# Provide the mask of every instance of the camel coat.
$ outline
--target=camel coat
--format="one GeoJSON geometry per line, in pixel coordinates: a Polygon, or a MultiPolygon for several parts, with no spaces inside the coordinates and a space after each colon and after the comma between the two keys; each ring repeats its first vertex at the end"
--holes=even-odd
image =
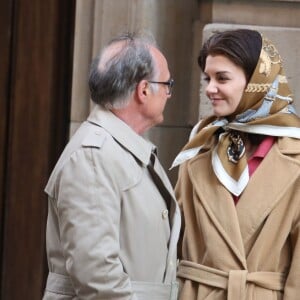
{"type": "Polygon", "coordinates": [[[181,166],[179,174],[179,180],[176,186],[176,193],[184,218],[180,243],[179,254],[181,259],[178,271],[181,289],[180,300],[246,300],[295,300],[300,299],[300,140],[288,138],[279,138],[253,175],[236,206],[231,195],[219,182],[213,172],[211,165],[211,149],[206,150],[181,166]]]}

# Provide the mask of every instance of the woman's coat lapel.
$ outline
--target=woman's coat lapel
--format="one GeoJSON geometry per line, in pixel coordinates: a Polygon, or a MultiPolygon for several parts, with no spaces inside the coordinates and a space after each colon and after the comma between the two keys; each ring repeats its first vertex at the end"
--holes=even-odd
{"type": "Polygon", "coordinates": [[[231,195],[221,184],[213,173],[211,166],[211,159],[207,157],[211,155],[210,151],[200,155],[189,162],[189,173],[196,193],[212,223],[213,223],[220,235],[226,242],[240,262],[240,268],[246,268],[246,262],[244,249],[241,235],[239,227],[239,223],[234,202],[231,195]],[[211,185],[216,188],[212,190],[211,185]],[[203,170],[207,170],[204,173],[203,170]]]}
{"type": "Polygon", "coordinates": [[[286,198],[281,196],[294,184],[299,175],[300,170],[298,162],[289,156],[282,155],[285,149],[280,150],[278,144],[275,144],[262,162],[259,168],[255,172],[251,178],[248,185],[236,207],[239,220],[240,220],[240,228],[243,239],[243,242],[246,247],[253,234],[262,224],[280,200],[286,198]]]}
{"type": "Polygon", "coordinates": [[[299,154],[300,149],[292,148],[298,143],[284,145],[284,139],[280,139],[279,143],[274,145],[266,157],[251,178],[247,187],[241,196],[236,207],[235,205],[232,196],[221,184],[213,173],[211,166],[211,150],[196,157],[190,161],[188,167],[191,179],[197,195],[208,215],[221,236],[225,241],[241,264],[241,268],[247,269],[246,258],[248,255],[247,243],[257,229],[264,221],[281,198],[282,194],[293,184],[299,175],[300,170],[298,161],[293,159],[289,156],[283,155],[292,153],[299,154]],[[216,189],[211,189],[212,185],[216,189]]]}

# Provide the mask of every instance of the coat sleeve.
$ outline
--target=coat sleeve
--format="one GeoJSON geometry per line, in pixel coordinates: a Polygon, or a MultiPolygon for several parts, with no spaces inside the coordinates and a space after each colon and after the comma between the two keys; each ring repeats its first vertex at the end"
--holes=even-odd
{"type": "MultiPolygon", "coordinates": [[[[292,257],[289,273],[287,279],[284,290],[284,300],[289,300],[298,299],[300,292],[300,201],[298,201],[299,205],[298,206],[298,212],[297,210],[295,221],[292,228],[291,233],[292,257]]],[[[296,195],[300,196],[300,184],[298,181],[297,187],[298,191],[296,195]]]]}
{"type": "Polygon", "coordinates": [[[57,211],[59,223],[61,242],[66,262],[66,267],[71,279],[78,298],[87,300],[92,299],[138,300],[132,292],[130,279],[124,271],[119,255],[120,250],[119,239],[119,233],[121,206],[121,195],[113,178],[106,168],[101,168],[95,162],[95,154],[100,149],[92,148],[84,148],[74,153],[62,169],[57,189],[57,211]]]}
{"type": "Polygon", "coordinates": [[[184,200],[187,196],[187,190],[191,190],[192,189],[191,182],[190,182],[187,170],[187,163],[183,163],[179,168],[178,179],[175,188],[175,195],[180,209],[181,215],[181,227],[179,239],[177,249],[178,254],[178,258],[181,259],[182,257],[183,238],[184,234],[185,227],[184,208],[184,200]]]}

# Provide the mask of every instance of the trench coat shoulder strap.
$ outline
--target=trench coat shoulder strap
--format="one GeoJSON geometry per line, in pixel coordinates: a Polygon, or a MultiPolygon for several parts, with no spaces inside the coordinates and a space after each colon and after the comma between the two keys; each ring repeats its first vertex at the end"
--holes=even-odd
{"type": "Polygon", "coordinates": [[[84,147],[88,147],[101,148],[105,142],[106,139],[108,134],[100,127],[92,124],[86,136],[82,141],[81,145],[84,147]]]}

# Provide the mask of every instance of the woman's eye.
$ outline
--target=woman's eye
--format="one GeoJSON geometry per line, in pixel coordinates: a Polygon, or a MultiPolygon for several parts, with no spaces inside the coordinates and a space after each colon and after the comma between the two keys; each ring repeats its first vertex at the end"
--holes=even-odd
{"type": "Polygon", "coordinates": [[[202,78],[204,79],[203,80],[207,82],[209,82],[210,78],[206,76],[202,78]]]}
{"type": "Polygon", "coordinates": [[[226,81],[229,79],[226,77],[219,77],[218,80],[222,82],[226,81]]]}

